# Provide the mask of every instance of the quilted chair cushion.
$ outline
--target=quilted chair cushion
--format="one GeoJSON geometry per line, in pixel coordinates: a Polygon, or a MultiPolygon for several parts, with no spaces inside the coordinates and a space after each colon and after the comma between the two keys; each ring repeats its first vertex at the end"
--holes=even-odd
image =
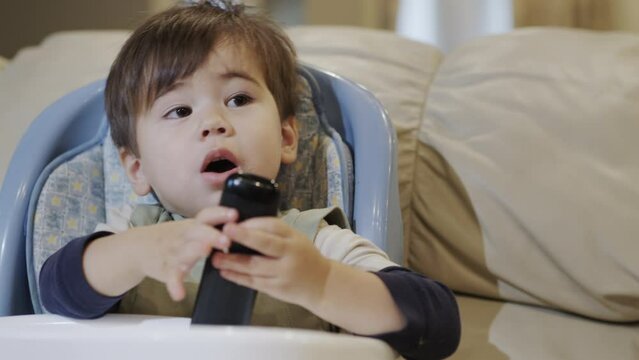
{"type": "MultiPolygon", "coordinates": [[[[105,221],[104,192],[104,177],[102,151],[102,145],[99,144],[61,164],[51,173],[41,191],[38,200],[33,222],[32,251],[27,253],[27,261],[34,265],[28,267],[29,272],[35,270],[35,275],[29,283],[33,296],[36,288],[40,269],[48,257],[72,239],[91,233],[98,223],[105,221]],[[30,260],[29,254],[33,256],[30,260]]],[[[41,307],[37,306],[34,310],[38,311],[41,307]]],[[[29,250],[29,238],[26,246],[29,250]]]]}

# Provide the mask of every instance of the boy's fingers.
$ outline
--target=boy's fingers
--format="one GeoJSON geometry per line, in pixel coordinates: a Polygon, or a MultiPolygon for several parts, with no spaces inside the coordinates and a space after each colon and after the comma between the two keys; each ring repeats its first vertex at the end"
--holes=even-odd
{"type": "Polygon", "coordinates": [[[285,240],[275,235],[259,230],[247,228],[242,225],[232,224],[228,224],[223,227],[223,232],[229,238],[238,243],[244,245],[261,253],[264,255],[272,257],[280,257],[285,254],[287,244],[285,240]]]}
{"type": "Polygon", "coordinates": [[[277,218],[273,217],[256,217],[245,220],[241,224],[242,226],[251,229],[258,229],[271,234],[283,237],[287,237],[290,236],[290,230],[292,229],[281,220],[277,218]]]}
{"type": "Polygon", "coordinates": [[[258,291],[264,292],[265,288],[264,287],[265,283],[269,278],[252,277],[254,276],[236,272],[232,270],[221,270],[220,274],[223,278],[227,280],[246,287],[251,288],[258,291]]]}
{"type": "Polygon", "coordinates": [[[196,220],[199,222],[211,225],[216,225],[228,222],[234,222],[237,220],[238,216],[237,210],[231,208],[221,207],[213,207],[211,208],[206,208],[200,211],[196,216],[196,220]]]}
{"type": "Polygon", "coordinates": [[[255,287],[256,285],[252,277],[248,275],[235,272],[231,270],[221,270],[220,275],[225,279],[234,283],[250,288],[260,291],[255,287]]]}
{"type": "Polygon", "coordinates": [[[189,238],[190,242],[201,243],[208,244],[209,248],[206,253],[210,252],[210,248],[213,247],[222,250],[226,250],[230,245],[230,241],[228,237],[218,230],[213,227],[206,225],[199,225],[192,229],[189,238]]]}
{"type": "Polygon", "coordinates": [[[169,295],[173,301],[181,301],[185,296],[185,291],[182,280],[182,276],[181,272],[177,271],[173,271],[169,276],[166,282],[167,292],[168,290],[169,295]]]}
{"type": "Polygon", "coordinates": [[[266,293],[272,296],[274,295],[274,290],[280,288],[279,281],[277,278],[271,277],[263,277],[253,276],[233,271],[234,270],[221,270],[220,275],[225,279],[235,283],[239,285],[251,288],[256,290],[262,292],[266,293]]]}
{"type": "Polygon", "coordinates": [[[268,257],[256,255],[230,254],[216,253],[213,258],[213,266],[221,270],[231,270],[236,272],[258,277],[272,277],[277,275],[277,261],[268,257]]]}
{"type": "Polygon", "coordinates": [[[179,269],[185,272],[189,272],[192,266],[200,259],[207,256],[211,251],[211,244],[200,242],[192,241],[184,244],[184,245],[180,251],[177,255],[177,261],[183,268],[179,269]]]}

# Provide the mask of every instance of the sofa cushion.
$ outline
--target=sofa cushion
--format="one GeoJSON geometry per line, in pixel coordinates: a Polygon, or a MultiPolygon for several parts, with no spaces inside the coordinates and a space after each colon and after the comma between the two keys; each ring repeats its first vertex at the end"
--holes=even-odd
{"type": "Polygon", "coordinates": [[[451,355],[450,360],[464,360],[487,359],[495,360],[526,359],[561,360],[570,359],[639,359],[639,325],[613,324],[593,321],[558,311],[529,306],[467,296],[457,296],[462,323],[462,335],[460,344],[455,354],[451,355]]]}
{"type": "Polygon", "coordinates": [[[287,28],[288,34],[294,42],[301,60],[333,72],[364,86],[376,96],[387,110],[397,135],[398,177],[402,218],[404,225],[404,246],[405,258],[411,234],[411,209],[417,145],[417,134],[421,121],[429,87],[443,56],[437,48],[398,36],[392,32],[360,28],[332,26],[328,27],[308,26],[287,28]]]}
{"type": "Polygon", "coordinates": [[[87,30],[85,31],[68,31],[51,34],[39,45],[21,49],[0,73],[0,108],[4,109],[0,119],[1,128],[0,135],[0,182],[2,181],[14,150],[31,122],[49,105],[64,95],[80,87],[105,77],[115,56],[130,32],[111,30],[87,30]]]}
{"type": "Polygon", "coordinates": [[[522,29],[506,35],[485,38],[466,44],[445,58],[431,87],[423,123],[419,131],[420,145],[415,183],[410,266],[444,281],[458,291],[557,308],[594,318],[612,321],[639,321],[639,241],[639,143],[636,138],[639,128],[639,35],[555,29],[522,29]]]}

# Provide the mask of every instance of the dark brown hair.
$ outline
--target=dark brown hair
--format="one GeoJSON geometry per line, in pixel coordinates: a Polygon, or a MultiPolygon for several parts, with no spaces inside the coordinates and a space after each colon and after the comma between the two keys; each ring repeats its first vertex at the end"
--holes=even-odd
{"type": "Polygon", "coordinates": [[[157,98],[167,91],[174,83],[191,75],[205,62],[212,50],[222,42],[245,47],[261,67],[263,77],[276,102],[281,120],[294,114],[294,108],[297,101],[298,81],[296,55],[293,44],[279,26],[262,14],[247,11],[243,5],[233,5],[228,1],[218,1],[222,6],[204,1],[194,5],[178,5],[154,16],[138,27],[125,43],[111,67],[105,90],[105,106],[113,140],[117,148],[124,148],[139,156],[136,138],[136,118],[150,107],[157,98]]]}

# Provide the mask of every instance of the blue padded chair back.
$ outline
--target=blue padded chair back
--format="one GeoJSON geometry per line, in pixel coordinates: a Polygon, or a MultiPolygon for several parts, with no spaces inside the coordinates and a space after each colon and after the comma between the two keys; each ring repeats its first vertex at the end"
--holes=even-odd
{"type": "Polygon", "coordinates": [[[49,107],[31,124],[15,150],[5,176],[0,194],[0,316],[32,313],[26,270],[25,243],[25,231],[26,215],[31,192],[38,178],[46,166],[60,154],[80,146],[98,135],[100,125],[105,119],[101,89],[91,86],[80,89],[64,97],[49,107]]]}
{"type": "Polygon", "coordinates": [[[403,233],[397,176],[396,151],[396,135],[391,122],[381,103],[370,92],[360,85],[327,71],[307,66],[311,87],[315,87],[313,91],[317,110],[320,116],[325,116],[329,124],[339,133],[350,149],[353,156],[354,167],[352,171],[354,176],[353,192],[351,200],[352,210],[349,214],[352,227],[357,233],[370,240],[386,252],[393,261],[402,265],[403,253],[403,233]]]}
{"type": "MultiPolygon", "coordinates": [[[[32,191],[37,185],[38,178],[49,167],[57,166],[55,159],[62,154],[79,153],[102,140],[107,132],[103,101],[104,82],[100,81],[70,93],[49,107],[32,123],[15,150],[0,191],[0,316],[32,313],[27,274],[27,260],[25,242],[27,211],[32,191]]],[[[390,122],[381,104],[367,91],[358,85],[331,73],[303,65],[302,74],[310,83],[317,112],[337,130],[353,153],[354,192],[345,199],[345,207],[355,231],[371,240],[388,252],[392,260],[401,263],[403,252],[402,230],[397,187],[395,156],[395,135],[390,122]]]]}

